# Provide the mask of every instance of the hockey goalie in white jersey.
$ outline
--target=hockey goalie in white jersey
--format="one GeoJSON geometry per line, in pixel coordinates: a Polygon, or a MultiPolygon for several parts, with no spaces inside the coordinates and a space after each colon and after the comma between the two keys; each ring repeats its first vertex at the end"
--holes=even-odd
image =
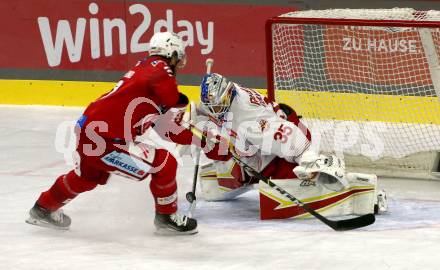
{"type": "MultiPolygon", "coordinates": [[[[259,180],[251,176],[231,158],[232,152],[247,164],[265,176],[275,181],[283,181],[285,186],[290,183],[292,193],[304,200],[315,203],[315,208],[335,208],[328,215],[362,214],[374,211],[383,212],[387,210],[386,194],[382,191],[377,192],[375,175],[346,173],[344,161],[335,156],[318,155],[311,151],[311,133],[289,106],[272,102],[256,91],[239,85],[216,73],[210,73],[203,78],[201,86],[201,103],[196,109],[192,103],[191,114],[192,122],[212,136],[220,138],[220,143],[209,145],[209,139],[204,152],[212,161],[201,166],[200,181],[204,200],[225,200],[233,198],[252,188],[259,180]],[[359,190],[359,194],[368,193],[372,196],[366,196],[357,202],[353,199],[350,207],[332,207],[332,205],[340,205],[342,201],[346,201],[358,192],[353,192],[355,186],[363,186],[359,190]],[[333,198],[336,193],[347,194],[338,201],[333,198]],[[322,198],[313,202],[312,198],[322,198]]],[[[276,213],[260,205],[262,212],[262,218],[282,218],[300,216],[301,211],[293,210],[276,213]]],[[[277,195],[271,188],[260,185],[260,199],[266,196],[276,200],[277,195]]]]}

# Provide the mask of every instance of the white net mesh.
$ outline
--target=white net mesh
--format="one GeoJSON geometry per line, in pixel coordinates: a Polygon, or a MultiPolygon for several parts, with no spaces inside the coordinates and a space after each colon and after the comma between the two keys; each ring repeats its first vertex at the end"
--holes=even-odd
{"type": "Polygon", "coordinates": [[[394,26],[370,26],[367,21],[362,25],[318,23],[312,19],[299,23],[292,19],[291,23],[273,23],[272,28],[273,67],[275,96],[277,101],[291,104],[306,120],[316,137],[321,151],[344,153],[363,165],[368,161],[373,166],[391,170],[391,166],[428,172],[432,171],[436,152],[440,150],[440,68],[439,64],[440,28],[421,28],[417,22],[430,21],[440,21],[440,11],[419,12],[412,9],[389,9],[363,10],[335,9],[317,11],[313,10],[288,13],[279,17],[303,18],[361,19],[365,20],[414,21],[414,25],[394,26]]]}

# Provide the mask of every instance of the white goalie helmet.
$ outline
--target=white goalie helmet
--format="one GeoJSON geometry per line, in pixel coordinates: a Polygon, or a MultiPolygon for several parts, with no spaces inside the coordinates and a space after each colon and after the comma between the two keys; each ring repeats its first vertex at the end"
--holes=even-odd
{"type": "Polygon", "coordinates": [[[204,76],[201,85],[201,104],[203,109],[209,114],[217,118],[221,118],[228,110],[231,104],[233,98],[235,94],[234,87],[234,83],[230,81],[222,75],[216,73],[212,73],[204,76]]]}
{"type": "Polygon", "coordinates": [[[157,55],[162,56],[167,58],[171,58],[174,52],[176,52],[179,61],[178,66],[183,67],[186,63],[185,44],[184,46],[183,41],[177,34],[170,32],[158,32],[153,35],[150,41],[149,55],[157,55]]]}

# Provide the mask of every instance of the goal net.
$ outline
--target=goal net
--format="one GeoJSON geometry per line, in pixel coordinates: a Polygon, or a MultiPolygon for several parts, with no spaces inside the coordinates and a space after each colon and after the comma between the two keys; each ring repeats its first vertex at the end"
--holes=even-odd
{"type": "Polygon", "coordinates": [[[361,167],[356,169],[373,172],[380,175],[435,178],[437,174],[440,145],[440,72],[439,58],[440,52],[440,11],[422,12],[407,8],[361,10],[343,9],[298,11],[285,14],[267,21],[266,30],[268,77],[268,96],[276,101],[289,104],[301,115],[313,134],[313,147],[317,150],[344,155],[348,167],[361,167]]]}

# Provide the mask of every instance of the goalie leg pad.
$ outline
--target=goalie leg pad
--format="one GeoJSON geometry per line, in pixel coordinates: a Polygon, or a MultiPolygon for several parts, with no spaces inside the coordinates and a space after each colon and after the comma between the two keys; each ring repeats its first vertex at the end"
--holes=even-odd
{"type": "Polygon", "coordinates": [[[208,201],[219,201],[232,199],[250,190],[250,186],[245,184],[244,177],[245,177],[242,168],[232,160],[226,161],[215,161],[201,166],[200,172],[199,172],[201,188],[203,198],[208,201]]]}
{"type": "Polygon", "coordinates": [[[377,176],[373,174],[355,173],[347,173],[346,176],[348,180],[352,186],[357,185],[367,184],[371,184],[374,188],[374,195],[371,201],[368,202],[369,205],[373,205],[374,209],[374,214],[385,214],[388,210],[388,206],[387,195],[385,190],[378,190],[377,183],[377,176]]]}
{"type": "MultiPolygon", "coordinates": [[[[347,188],[339,191],[335,191],[326,187],[330,185],[319,185],[315,181],[307,180],[299,181],[295,179],[294,181],[273,179],[271,180],[282,188],[302,201],[307,201],[308,205],[314,209],[319,210],[321,214],[327,217],[334,216],[359,215],[374,214],[374,205],[378,202],[377,189],[377,177],[373,174],[347,173],[346,176],[348,184],[347,188]]],[[[260,193],[260,210],[262,219],[269,219],[298,218],[296,217],[306,218],[311,217],[304,213],[303,209],[292,202],[286,201],[285,196],[275,189],[261,181],[259,189],[260,193]]]]}

